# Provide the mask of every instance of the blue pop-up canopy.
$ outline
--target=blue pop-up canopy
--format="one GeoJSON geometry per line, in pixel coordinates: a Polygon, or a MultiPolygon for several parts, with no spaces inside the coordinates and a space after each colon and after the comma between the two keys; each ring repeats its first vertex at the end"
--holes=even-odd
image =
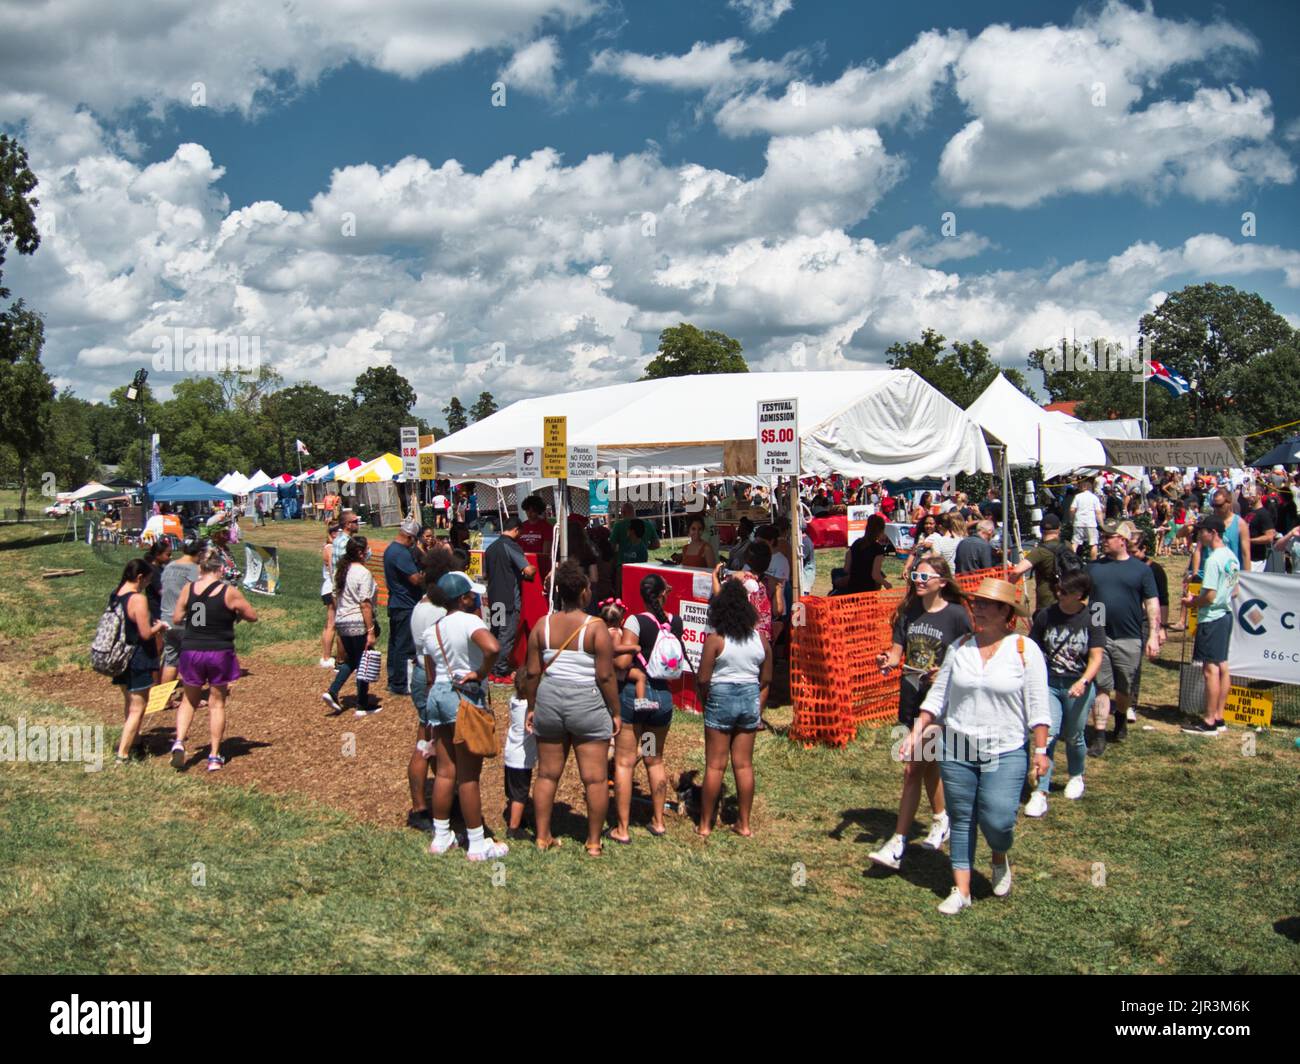
{"type": "Polygon", "coordinates": [[[233,495],[213,485],[191,476],[181,477],[164,477],[148,486],[148,493],[151,500],[158,502],[233,501],[233,495]]]}

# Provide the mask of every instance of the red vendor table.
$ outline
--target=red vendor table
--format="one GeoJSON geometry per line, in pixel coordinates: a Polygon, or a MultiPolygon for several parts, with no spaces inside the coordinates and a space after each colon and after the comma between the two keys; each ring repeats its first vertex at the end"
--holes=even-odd
{"type": "Polygon", "coordinates": [[[665,612],[682,616],[684,630],[683,645],[692,669],[671,685],[675,706],[695,712],[701,712],[695,689],[694,669],[698,667],[706,626],[708,601],[711,591],[711,571],[655,562],[623,565],[621,596],[630,613],[643,613],[645,609],[640,593],[640,583],[648,574],[655,573],[663,577],[668,586],[663,602],[665,612]]]}
{"type": "MultiPolygon", "coordinates": [[[[533,626],[547,615],[547,607],[539,571],[532,581],[523,581],[521,589],[521,611],[518,631],[512,654],[512,666],[517,669],[523,665],[526,656],[527,640],[533,626]]],[[[468,576],[477,581],[483,581],[482,550],[471,550],[468,576]]],[[[530,565],[538,566],[537,554],[525,552],[525,558],[530,565]]],[[[484,598],[484,609],[486,614],[487,602],[484,598]]]]}
{"type": "Polygon", "coordinates": [[[835,515],[812,519],[808,524],[808,533],[815,549],[838,547],[847,547],[848,519],[846,515],[835,515]]]}

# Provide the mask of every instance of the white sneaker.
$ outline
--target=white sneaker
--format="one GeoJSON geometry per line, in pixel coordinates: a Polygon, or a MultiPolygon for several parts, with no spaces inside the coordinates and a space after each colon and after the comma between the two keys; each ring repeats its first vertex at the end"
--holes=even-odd
{"type": "Polygon", "coordinates": [[[383,706],[379,705],[365,709],[356,709],[353,715],[358,718],[362,718],[376,714],[380,712],[383,706]]]}
{"type": "Polygon", "coordinates": [[[1127,710],[1126,718],[1127,722],[1132,723],[1137,722],[1137,716],[1135,708],[1129,707],[1127,710]]]}
{"type": "Polygon", "coordinates": [[[336,669],[336,663],[333,657],[321,658],[319,662],[320,667],[332,670],[336,669]]]}
{"type": "Polygon", "coordinates": [[[468,860],[478,862],[498,859],[505,856],[508,852],[508,847],[505,843],[485,840],[482,848],[478,850],[468,850],[466,854],[468,860]]]}
{"type": "Polygon", "coordinates": [[[342,713],[342,707],[328,691],[321,695],[322,701],[336,713],[342,713]]]}
{"type": "Polygon", "coordinates": [[[1048,809],[1048,800],[1046,795],[1041,791],[1035,790],[1026,804],[1024,811],[1026,816],[1037,818],[1043,817],[1046,813],[1048,809]]]}
{"type": "Polygon", "coordinates": [[[919,843],[920,847],[927,850],[939,851],[950,836],[950,821],[947,813],[936,816],[933,820],[929,832],[924,840],[919,843]]]}
{"type": "Polygon", "coordinates": [[[1074,800],[1082,799],[1085,789],[1085,781],[1082,775],[1070,777],[1064,789],[1064,794],[1067,799],[1074,800]]]}
{"type": "Polygon", "coordinates": [[[901,861],[906,845],[906,841],[902,835],[895,834],[878,850],[869,854],[869,859],[874,863],[881,866],[896,870],[900,867],[901,861]]]}
{"type": "Polygon", "coordinates": [[[436,855],[441,855],[457,847],[459,843],[456,835],[453,833],[448,836],[448,840],[444,844],[440,845],[435,835],[429,849],[431,854],[436,855]]]}
{"type": "Polygon", "coordinates": [[[938,907],[939,912],[946,915],[953,915],[972,905],[971,898],[967,895],[963,895],[958,888],[954,886],[949,896],[938,907]]]}
{"type": "Polygon", "coordinates": [[[1005,897],[1010,893],[1012,882],[1011,866],[1008,860],[1002,864],[992,863],[992,893],[998,897],[1005,897]]]}

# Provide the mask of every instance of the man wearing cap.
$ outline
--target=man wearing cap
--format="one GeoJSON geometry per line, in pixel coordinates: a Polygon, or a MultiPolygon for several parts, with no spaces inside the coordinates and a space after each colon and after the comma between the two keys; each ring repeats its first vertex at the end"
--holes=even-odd
{"type": "Polygon", "coordinates": [[[1017,582],[1032,569],[1036,582],[1036,610],[1042,610],[1056,603],[1056,599],[1053,584],[1057,574],[1057,555],[1070,548],[1060,542],[1060,518],[1050,512],[1041,519],[1042,538],[1037,545],[1025,553],[1024,558],[1010,570],[1010,579],[1017,582]]]}
{"type": "Polygon", "coordinates": [[[1150,566],[1128,554],[1128,545],[1137,528],[1127,521],[1106,520],[1100,528],[1104,557],[1087,568],[1094,585],[1089,605],[1106,628],[1106,646],[1097,680],[1097,695],[1093,709],[1094,731],[1088,750],[1089,756],[1099,757],[1104,754],[1106,743],[1106,723],[1113,694],[1116,708],[1113,741],[1121,741],[1126,737],[1127,713],[1143,648],[1143,613],[1149,626],[1146,648],[1147,656],[1156,658],[1164,638],[1159,612],[1158,591],[1150,566]]]}
{"type": "Polygon", "coordinates": [[[414,658],[415,652],[410,625],[411,614],[423,591],[423,576],[416,562],[412,548],[421,529],[420,522],[413,516],[403,520],[392,542],[388,544],[383,555],[383,568],[388,597],[387,611],[389,624],[387,661],[388,691],[397,695],[409,694],[408,662],[414,658]]]}
{"type": "Polygon", "coordinates": [[[1230,607],[1241,569],[1237,556],[1223,542],[1224,524],[1218,516],[1208,516],[1201,521],[1197,529],[1202,552],[1206,555],[1202,588],[1196,596],[1184,594],[1183,605],[1197,609],[1197,626],[1192,659],[1202,663],[1205,692],[1204,719],[1183,727],[1183,732],[1200,735],[1215,735],[1227,729],[1223,719],[1230,682],[1228,660],[1233,621],[1230,607]]]}

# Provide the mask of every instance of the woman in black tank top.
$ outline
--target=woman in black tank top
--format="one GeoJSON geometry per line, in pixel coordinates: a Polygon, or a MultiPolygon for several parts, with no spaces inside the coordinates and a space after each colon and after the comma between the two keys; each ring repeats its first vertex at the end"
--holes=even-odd
{"type": "Polygon", "coordinates": [[[209,689],[208,703],[210,747],[207,763],[209,772],[219,770],[226,762],[220,753],[230,684],[242,674],[234,648],[234,627],[237,620],[257,622],[257,614],[239,590],[221,579],[223,564],[222,552],[209,546],[197,558],[200,576],[181,591],[172,618],[173,625],[184,625],[178,668],[185,692],[177,712],[177,737],[171,752],[171,765],[179,771],[187,765],[184,743],[204,686],[209,689]]]}

